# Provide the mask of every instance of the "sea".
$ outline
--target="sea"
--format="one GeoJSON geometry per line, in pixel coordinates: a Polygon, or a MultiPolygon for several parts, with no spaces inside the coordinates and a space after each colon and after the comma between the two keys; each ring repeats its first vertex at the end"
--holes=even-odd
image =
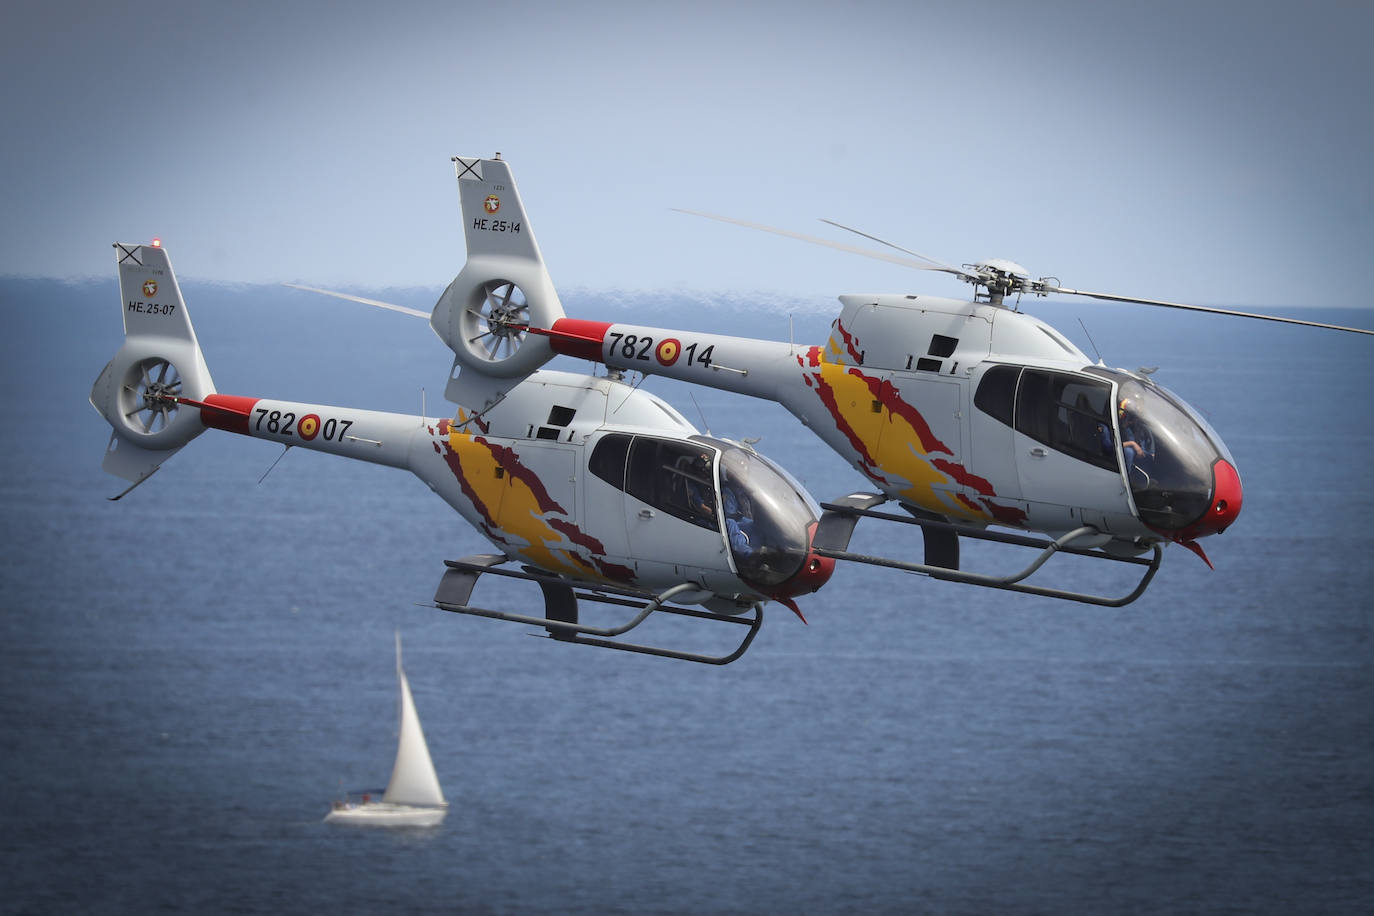
{"type": "MultiPolygon", "coordinates": [[[[447,559],[489,551],[487,541],[407,473],[209,431],[117,503],[123,482],[99,470],[109,430],[87,401],[92,382],[122,341],[118,287],[109,280],[0,279],[4,537],[0,563],[0,913],[1370,913],[1374,893],[1374,339],[1336,332],[1123,305],[1022,303],[1109,366],[1144,367],[1205,414],[1232,450],[1245,485],[1244,511],[1231,530],[1204,543],[1215,569],[1176,546],[1141,599],[1119,610],[945,583],[889,569],[842,565],[824,591],[801,601],[809,626],[774,605],[748,654],[717,668],[556,643],[519,624],[457,616],[428,607],[447,559]],[[396,746],[395,632],[450,813],[435,830],[350,829],[322,822],[334,798],[386,784],[396,746]]],[[[220,392],[440,416],[450,355],[422,320],[280,287],[182,283],[211,372],[220,392]]],[[[578,290],[563,295],[571,315],[819,344],[840,307],[835,299],[578,290]]],[[[821,501],[865,487],[863,479],[778,406],[648,378],[643,383],[713,435],[757,439],[821,501]]],[[[645,638],[702,650],[728,644],[736,628],[673,619],[645,638]]],[[[864,521],[853,545],[863,552],[919,559],[919,534],[864,521]]],[[[1045,584],[1127,590],[1117,572],[1067,560],[1044,569],[1045,584]]],[[[966,567],[1006,573],[1029,561],[1020,547],[966,546],[966,567]]],[[[483,582],[477,595],[513,611],[539,612],[538,592],[483,582]]],[[[1278,314],[1374,328],[1374,311],[1275,309],[1278,314]]],[[[428,311],[439,289],[356,291],[428,311]]]]}

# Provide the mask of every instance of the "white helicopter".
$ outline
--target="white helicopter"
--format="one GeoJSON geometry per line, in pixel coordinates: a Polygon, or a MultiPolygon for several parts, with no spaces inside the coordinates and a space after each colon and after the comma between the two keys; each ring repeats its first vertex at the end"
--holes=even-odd
{"type": "MultiPolygon", "coordinates": [[[[970,301],[911,295],[845,295],[828,341],[814,346],[567,318],[554,295],[511,267],[499,308],[473,308],[462,283],[449,288],[433,311],[432,326],[456,353],[450,398],[474,405],[498,404],[509,387],[559,353],[779,402],[875,484],[881,493],[855,493],[828,504],[814,548],[822,556],[893,567],[958,582],[1111,606],[1126,605],[1143,593],[1160,565],[1163,543],[1180,543],[1209,563],[1198,540],[1227,530],[1244,502],[1240,475],[1222,439],[1196,411],[1145,373],[1098,366],[1052,326],[1006,305],[1007,296],[1063,294],[1196,310],[1364,333],[1362,329],[1063,288],[1052,277],[1033,281],[1021,266],[997,259],[956,268],[899,248],[909,259],[724,217],[714,218],[924,269],[949,272],[976,286],[970,301]],[[1056,589],[1024,582],[1059,551],[1144,568],[1134,589],[1121,597],[1056,589]],[[923,564],[851,553],[848,538],[861,517],[920,525],[926,546],[923,564]],[[1041,552],[1026,568],[1012,575],[989,575],[959,570],[960,536],[1033,547],[1041,552]],[[1049,540],[990,530],[992,525],[1050,536],[1049,540]],[[907,515],[873,509],[891,498],[907,515]]],[[[463,196],[499,201],[510,170],[500,159],[455,159],[463,196]]],[[[468,217],[468,231],[503,239],[529,230],[494,217],[468,217]]]]}
{"type": "MultiPolygon", "coordinates": [[[[777,600],[805,619],[792,598],[815,591],[829,579],[835,563],[812,548],[820,509],[784,471],[745,445],[702,435],[668,403],[619,379],[539,369],[505,386],[499,399],[438,418],[221,394],[214,387],[166,250],[158,245],[116,245],[126,339],[93,386],[90,401],[113,427],[102,468],[131,482],[117,500],[150,476],[169,456],[210,428],[411,471],[487,537],[501,552],[448,560],[433,605],[453,612],[536,625],[563,641],[712,664],[727,664],[745,653],[762,623],[762,603],[777,600]],[[719,656],[618,640],[656,611],[747,627],[735,650],[719,656]],[[472,588],[485,572],[534,581],[545,595],[544,617],[509,613],[471,605],[472,588]],[[627,623],[597,628],[579,620],[579,599],[638,608],[627,623]],[[499,568],[510,560],[520,569],[499,568]]],[[[464,328],[464,341],[488,355],[510,344],[506,328],[514,309],[512,277],[538,300],[559,308],[514,185],[500,162],[488,165],[489,183],[463,196],[465,215],[499,213],[504,230],[468,220],[469,259],[439,305],[461,304],[451,320],[464,328]]]]}

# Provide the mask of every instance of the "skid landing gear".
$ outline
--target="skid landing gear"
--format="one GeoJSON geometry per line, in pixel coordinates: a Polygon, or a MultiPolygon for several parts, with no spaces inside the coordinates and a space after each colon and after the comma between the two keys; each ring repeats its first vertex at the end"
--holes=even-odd
{"type": "Polygon", "coordinates": [[[434,606],[450,612],[543,627],[551,638],[564,642],[713,665],[724,665],[735,661],[747,651],[762,624],[763,613],[761,604],[754,604],[751,615],[729,616],[689,608],[671,606],[667,603],[681,594],[699,591],[700,585],[683,583],[658,594],[601,584],[593,585],[537,572],[525,567],[519,571],[496,568],[508,559],[501,555],[485,554],[445,561],[446,570],[434,597],[434,606]],[[643,623],[655,611],[692,618],[747,627],[744,638],[731,653],[717,656],[625,642],[615,639],[643,623]],[[525,615],[472,606],[469,602],[477,579],[484,573],[535,582],[540,586],[545,600],[545,617],[525,615]],[[592,627],[579,622],[579,599],[639,609],[637,613],[624,625],[605,628],[592,627]]]}
{"type": "Polygon", "coordinates": [[[1097,550],[1069,546],[1074,541],[1100,534],[1094,527],[1082,526],[1052,541],[873,510],[873,506],[886,501],[884,496],[860,493],[820,505],[824,511],[814,542],[815,552],[825,557],[904,570],[943,580],[1110,607],[1121,607],[1134,601],[1144,592],[1160,566],[1163,551],[1158,543],[1152,545],[1153,557],[1120,556],[1097,550]],[[1042,567],[1057,553],[1061,553],[1146,567],[1142,577],[1132,591],[1120,598],[1026,584],[1022,582],[1042,567]],[[862,517],[921,526],[926,544],[926,563],[916,563],[849,552],[847,548],[855,526],[862,517]],[[1006,577],[959,571],[957,540],[963,537],[1040,549],[1039,556],[1021,571],[1006,577]]]}

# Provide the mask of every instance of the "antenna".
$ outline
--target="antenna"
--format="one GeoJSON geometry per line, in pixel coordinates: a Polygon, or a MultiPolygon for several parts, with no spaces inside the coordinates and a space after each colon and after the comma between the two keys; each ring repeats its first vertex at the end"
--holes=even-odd
{"type": "Polygon", "coordinates": [[[693,401],[703,422],[704,427],[708,436],[713,435],[710,429],[709,423],[702,409],[693,392],[689,391],[689,395],[693,401]]]}
{"type": "Polygon", "coordinates": [[[1081,317],[1077,318],[1077,319],[1084,332],[1087,337],[1090,344],[1094,350],[1099,365],[1104,364],[1101,355],[1086,326],[1081,317]]]}
{"type": "Polygon", "coordinates": [[[293,446],[289,445],[286,445],[283,451],[264,473],[259,479],[258,484],[260,485],[293,446]]]}
{"type": "Polygon", "coordinates": [[[612,415],[618,413],[619,409],[623,406],[646,379],[647,375],[643,372],[639,372],[639,379],[630,386],[630,389],[620,403],[615,409],[611,411],[612,415]]]}

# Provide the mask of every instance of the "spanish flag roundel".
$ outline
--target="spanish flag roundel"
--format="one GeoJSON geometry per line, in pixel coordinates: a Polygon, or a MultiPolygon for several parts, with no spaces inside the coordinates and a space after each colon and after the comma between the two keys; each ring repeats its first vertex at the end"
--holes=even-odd
{"type": "Polygon", "coordinates": [[[308,414],[301,418],[297,426],[297,431],[301,439],[308,441],[313,440],[319,432],[321,422],[319,417],[314,414],[308,414]]]}
{"type": "Polygon", "coordinates": [[[655,349],[655,356],[662,366],[672,366],[677,360],[681,352],[681,342],[674,338],[668,338],[661,341],[655,349]]]}

